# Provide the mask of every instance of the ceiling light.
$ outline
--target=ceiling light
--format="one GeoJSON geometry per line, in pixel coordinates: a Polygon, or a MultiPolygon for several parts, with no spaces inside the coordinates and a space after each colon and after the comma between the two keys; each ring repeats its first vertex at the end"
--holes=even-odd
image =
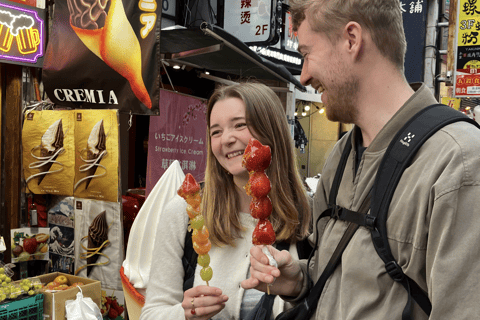
{"type": "Polygon", "coordinates": [[[173,69],[178,69],[176,70],[180,69],[180,66],[179,65],[175,65],[174,64],[173,69]]]}
{"type": "Polygon", "coordinates": [[[310,106],[306,105],[304,109],[305,111],[309,111],[310,110],[310,106]]]}
{"type": "Polygon", "coordinates": [[[323,107],[322,109],[320,109],[319,113],[322,114],[323,114],[325,110],[324,109],[323,107]]]}
{"type": "Polygon", "coordinates": [[[306,112],[302,112],[302,116],[304,117],[308,114],[306,112]]]}
{"type": "Polygon", "coordinates": [[[299,114],[296,112],[294,112],[294,116],[297,116],[299,114]]]}

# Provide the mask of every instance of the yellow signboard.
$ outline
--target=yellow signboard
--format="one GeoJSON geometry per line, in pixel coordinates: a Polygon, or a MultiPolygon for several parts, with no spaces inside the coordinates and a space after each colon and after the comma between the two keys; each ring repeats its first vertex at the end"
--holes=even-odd
{"type": "Polygon", "coordinates": [[[454,97],[465,97],[480,96],[480,3],[477,4],[477,1],[465,0],[458,0],[457,18],[456,43],[457,49],[455,62],[454,97]]]}

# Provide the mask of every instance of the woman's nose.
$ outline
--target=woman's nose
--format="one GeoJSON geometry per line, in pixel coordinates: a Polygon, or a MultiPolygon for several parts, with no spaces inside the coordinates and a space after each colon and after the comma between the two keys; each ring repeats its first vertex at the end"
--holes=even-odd
{"type": "Polygon", "coordinates": [[[228,145],[234,143],[236,139],[235,134],[235,133],[231,131],[227,131],[223,134],[222,139],[222,143],[226,145],[228,145]]]}

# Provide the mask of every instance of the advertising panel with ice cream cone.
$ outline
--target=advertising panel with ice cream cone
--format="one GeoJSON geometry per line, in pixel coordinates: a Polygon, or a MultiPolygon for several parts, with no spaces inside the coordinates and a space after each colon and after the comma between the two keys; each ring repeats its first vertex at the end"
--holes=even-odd
{"type": "Polygon", "coordinates": [[[119,198],[119,184],[118,180],[119,160],[118,125],[118,115],[117,110],[77,110],[75,113],[75,144],[76,156],[74,192],[75,197],[117,202],[119,198]]]}
{"type": "Polygon", "coordinates": [[[45,110],[41,111],[33,111],[26,114],[22,132],[24,177],[29,191],[35,194],[49,194],[73,196],[73,184],[75,172],[75,154],[73,112],[69,111],[60,111],[45,110]]]}
{"type": "Polygon", "coordinates": [[[47,94],[54,103],[75,108],[115,108],[129,113],[153,115],[159,115],[159,65],[160,57],[159,50],[161,7],[153,2],[122,0],[95,0],[86,2],[78,0],[67,0],[56,2],[55,7],[52,36],[48,44],[45,58],[43,78],[47,94]]]}
{"type": "Polygon", "coordinates": [[[120,203],[90,200],[75,198],[75,275],[101,281],[104,288],[120,290],[122,286],[119,272],[123,259],[123,232],[121,220],[121,214],[120,203]]]}

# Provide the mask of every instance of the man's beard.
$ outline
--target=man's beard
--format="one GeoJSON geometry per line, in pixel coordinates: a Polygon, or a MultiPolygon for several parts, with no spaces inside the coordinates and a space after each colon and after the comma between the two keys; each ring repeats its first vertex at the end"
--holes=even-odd
{"type": "Polygon", "coordinates": [[[328,93],[328,99],[326,107],[326,113],[328,120],[336,122],[347,123],[356,123],[358,111],[355,107],[356,100],[358,96],[359,86],[359,82],[357,78],[353,78],[347,77],[346,82],[335,84],[333,88],[329,88],[328,93]]]}

